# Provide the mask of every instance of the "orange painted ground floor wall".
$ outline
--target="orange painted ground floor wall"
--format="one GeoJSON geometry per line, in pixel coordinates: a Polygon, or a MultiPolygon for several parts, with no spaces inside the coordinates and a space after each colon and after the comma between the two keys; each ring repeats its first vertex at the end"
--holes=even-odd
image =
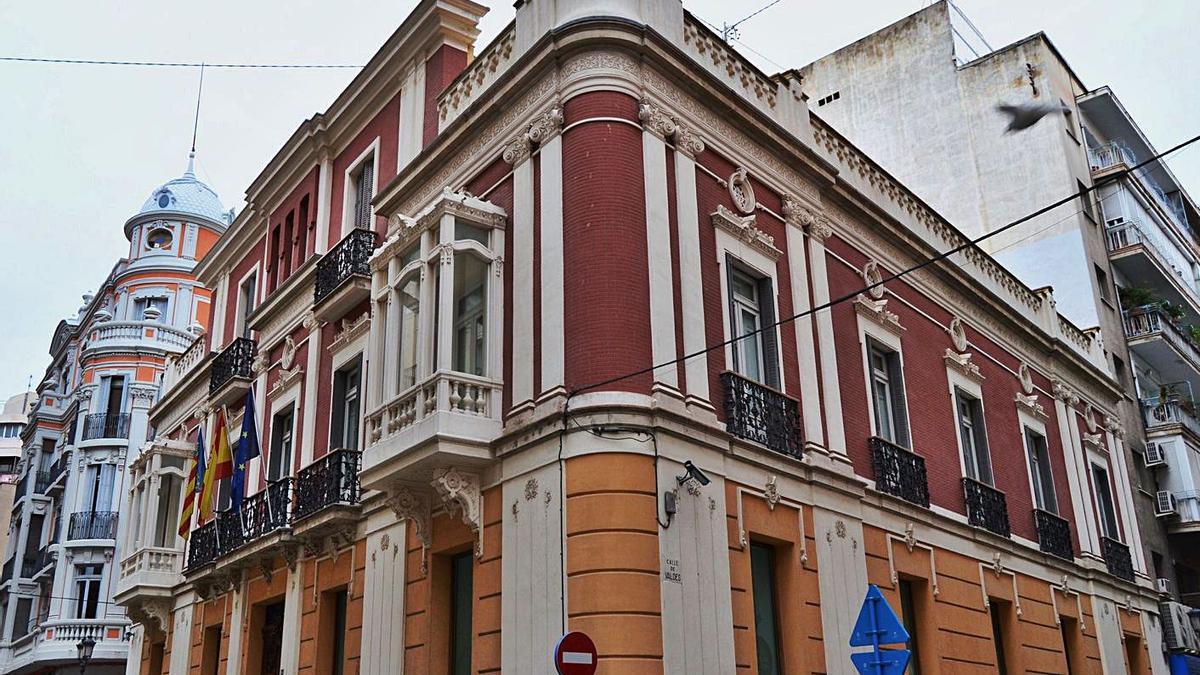
{"type": "Polygon", "coordinates": [[[616,438],[575,436],[534,449],[520,464],[498,465],[451,495],[418,485],[367,495],[354,533],[285,546],[240,569],[221,569],[220,582],[191,579],[178,586],[166,632],[138,628],[135,672],[153,675],[396,673],[549,673],[553,646],[564,630],[584,630],[597,642],[600,673],[850,673],[848,638],[868,584],[876,584],[912,632],[921,673],[1039,673],[1162,673],[1163,669],[1153,595],[1138,586],[1112,580],[1098,561],[1052,559],[1022,543],[975,531],[946,514],[897,503],[866,488],[827,457],[800,462],[736,452],[718,455],[685,439],[661,434],[652,445],[633,431],[616,438]],[[711,481],[681,480],[684,457],[692,459],[711,481]],[[676,503],[672,513],[664,509],[666,491],[676,503]]]}

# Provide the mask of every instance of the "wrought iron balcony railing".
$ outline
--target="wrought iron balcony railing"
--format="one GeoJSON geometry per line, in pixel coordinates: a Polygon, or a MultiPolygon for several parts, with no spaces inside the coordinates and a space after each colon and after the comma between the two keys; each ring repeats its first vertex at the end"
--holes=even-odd
{"type": "Polygon", "coordinates": [[[51,482],[51,471],[37,471],[35,478],[35,493],[42,494],[46,493],[51,482]]]}
{"type": "Polygon", "coordinates": [[[265,489],[245,500],[241,516],[244,543],[248,543],[280,529],[287,527],[290,521],[293,486],[293,479],[289,477],[269,483],[265,489]]]}
{"type": "Polygon", "coordinates": [[[192,531],[189,538],[188,547],[187,570],[193,570],[215,561],[219,555],[219,551],[216,521],[210,521],[192,531]]]}
{"type": "Polygon", "coordinates": [[[252,365],[257,353],[257,347],[256,342],[248,338],[242,337],[236,339],[232,342],[213,359],[210,374],[209,392],[214,392],[235,378],[251,379],[253,375],[252,365]]]}
{"type": "Polygon", "coordinates": [[[369,259],[374,251],[376,236],[370,229],[355,228],[317,262],[314,289],[314,305],[319,304],[334,292],[347,280],[355,276],[370,280],[369,259]]]}
{"type": "Polygon", "coordinates": [[[1134,570],[1129,547],[1116,540],[1102,535],[1102,551],[1109,573],[1119,578],[1129,581],[1134,581],[1134,570]]]}
{"type": "Polygon", "coordinates": [[[724,392],[724,405],[727,429],[732,435],[761,444],[778,453],[797,458],[802,456],[803,448],[798,401],[782,393],[729,371],[720,374],[724,392]]]}
{"type": "Polygon", "coordinates": [[[991,486],[969,477],[963,477],[963,482],[968,519],[968,523],[973,526],[982,528],[1004,537],[1010,537],[1010,525],[1007,510],[1005,494],[991,486]]]}
{"type": "Polygon", "coordinates": [[[117,526],[118,512],[87,511],[72,513],[70,521],[68,535],[68,540],[93,539],[115,539],[117,526]]]}
{"type": "Polygon", "coordinates": [[[925,507],[929,506],[928,482],[924,458],[910,451],[878,437],[872,437],[870,441],[877,490],[900,498],[911,503],[925,507]]]}
{"type": "Polygon", "coordinates": [[[295,492],[295,504],[292,517],[294,523],[332,506],[339,505],[353,505],[359,502],[361,491],[358,476],[361,465],[361,454],[358,450],[340,449],[334,451],[300,471],[297,476],[295,492]]]}
{"type": "Polygon", "coordinates": [[[126,413],[97,413],[87,415],[84,422],[83,441],[102,438],[109,439],[128,439],[130,415],[126,413]]]}
{"type": "Polygon", "coordinates": [[[1056,515],[1041,509],[1034,509],[1033,513],[1037,532],[1040,550],[1068,561],[1074,560],[1074,548],[1071,537],[1071,530],[1068,521],[1056,515]]]}
{"type": "Polygon", "coordinates": [[[64,451],[59,456],[51,465],[48,472],[49,476],[49,482],[48,487],[56,485],[58,481],[66,472],[70,466],[72,455],[71,451],[64,451]]]}

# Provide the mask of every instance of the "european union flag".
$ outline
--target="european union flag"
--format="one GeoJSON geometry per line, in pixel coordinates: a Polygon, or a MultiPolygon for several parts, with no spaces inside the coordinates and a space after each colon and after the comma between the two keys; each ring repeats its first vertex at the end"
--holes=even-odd
{"type": "Polygon", "coordinates": [[[259,456],[260,452],[256,421],[253,386],[247,392],[243,416],[241,432],[234,454],[234,466],[231,481],[231,498],[233,510],[240,511],[245,494],[246,469],[250,460],[259,456]]]}

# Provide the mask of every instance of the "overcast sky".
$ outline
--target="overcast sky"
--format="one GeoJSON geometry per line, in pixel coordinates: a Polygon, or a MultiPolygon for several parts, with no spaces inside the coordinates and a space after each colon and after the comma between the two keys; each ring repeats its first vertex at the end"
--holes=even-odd
{"type": "MultiPolygon", "coordinates": [[[[76,312],[83,292],[95,289],[128,248],[121,227],[157,185],[182,173],[190,143],[198,73],[192,69],[0,63],[0,319],[0,398],[21,391],[32,373],[35,385],[47,366],[50,336],[59,319],[76,312]]],[[[0,1],[0,56],[176,61],[363,64],[416,4],[414,0],[265,1],[227,0],[181,3],[142,0],[102,3],[0,1]]],[[[1194,29],[1200,16],[1200,4],[1192,1],[1062,0],[959,0],[958,4],[996,48],[1041,30],[1047,32],[1089,88],[1109,84],[1160,150],[1200,132],[1200,120],[1186,112],[1200,109],[1200,78],[1195,77],[1194,29]]],[[[206,71],[198,143],[198,174],[231,206],[240,207],[245,188],[302,120],[325,108],[354,75],[352,70],[210,70],[206,71]]],[[[803,65],[921,8],[923,0],[870,0],[838,2],[784,0],[741,26],[742,51],[767,72],[803,65]]],[[[685,6],[704,20],[717,24],[736,21],[769,1],[685,0],[685,6]]],[[[482,1],[494,9],[484,20],[480,46],[491,40],[514,16],[512,0],[482,1]]],[[[1180,180],[1200,191],[1200,151],[1192,147],[1169,162],[1180,180]]]]}

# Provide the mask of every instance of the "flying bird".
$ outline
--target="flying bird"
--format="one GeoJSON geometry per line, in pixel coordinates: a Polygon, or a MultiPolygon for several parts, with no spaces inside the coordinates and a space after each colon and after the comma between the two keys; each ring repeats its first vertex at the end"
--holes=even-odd
{"type": "Polygon", "coordinates": [[[1064,103],[1038,103],[1024,103],[1015,105],[1003,104],[997,105],[995,109],[1009,118],[1009,123],[1006,129],[1006,134],[1024,130],[1034,125],[1044,117],[1051,114],[1060,114],[1070,112],[1070,108],[1064,103]]]}

